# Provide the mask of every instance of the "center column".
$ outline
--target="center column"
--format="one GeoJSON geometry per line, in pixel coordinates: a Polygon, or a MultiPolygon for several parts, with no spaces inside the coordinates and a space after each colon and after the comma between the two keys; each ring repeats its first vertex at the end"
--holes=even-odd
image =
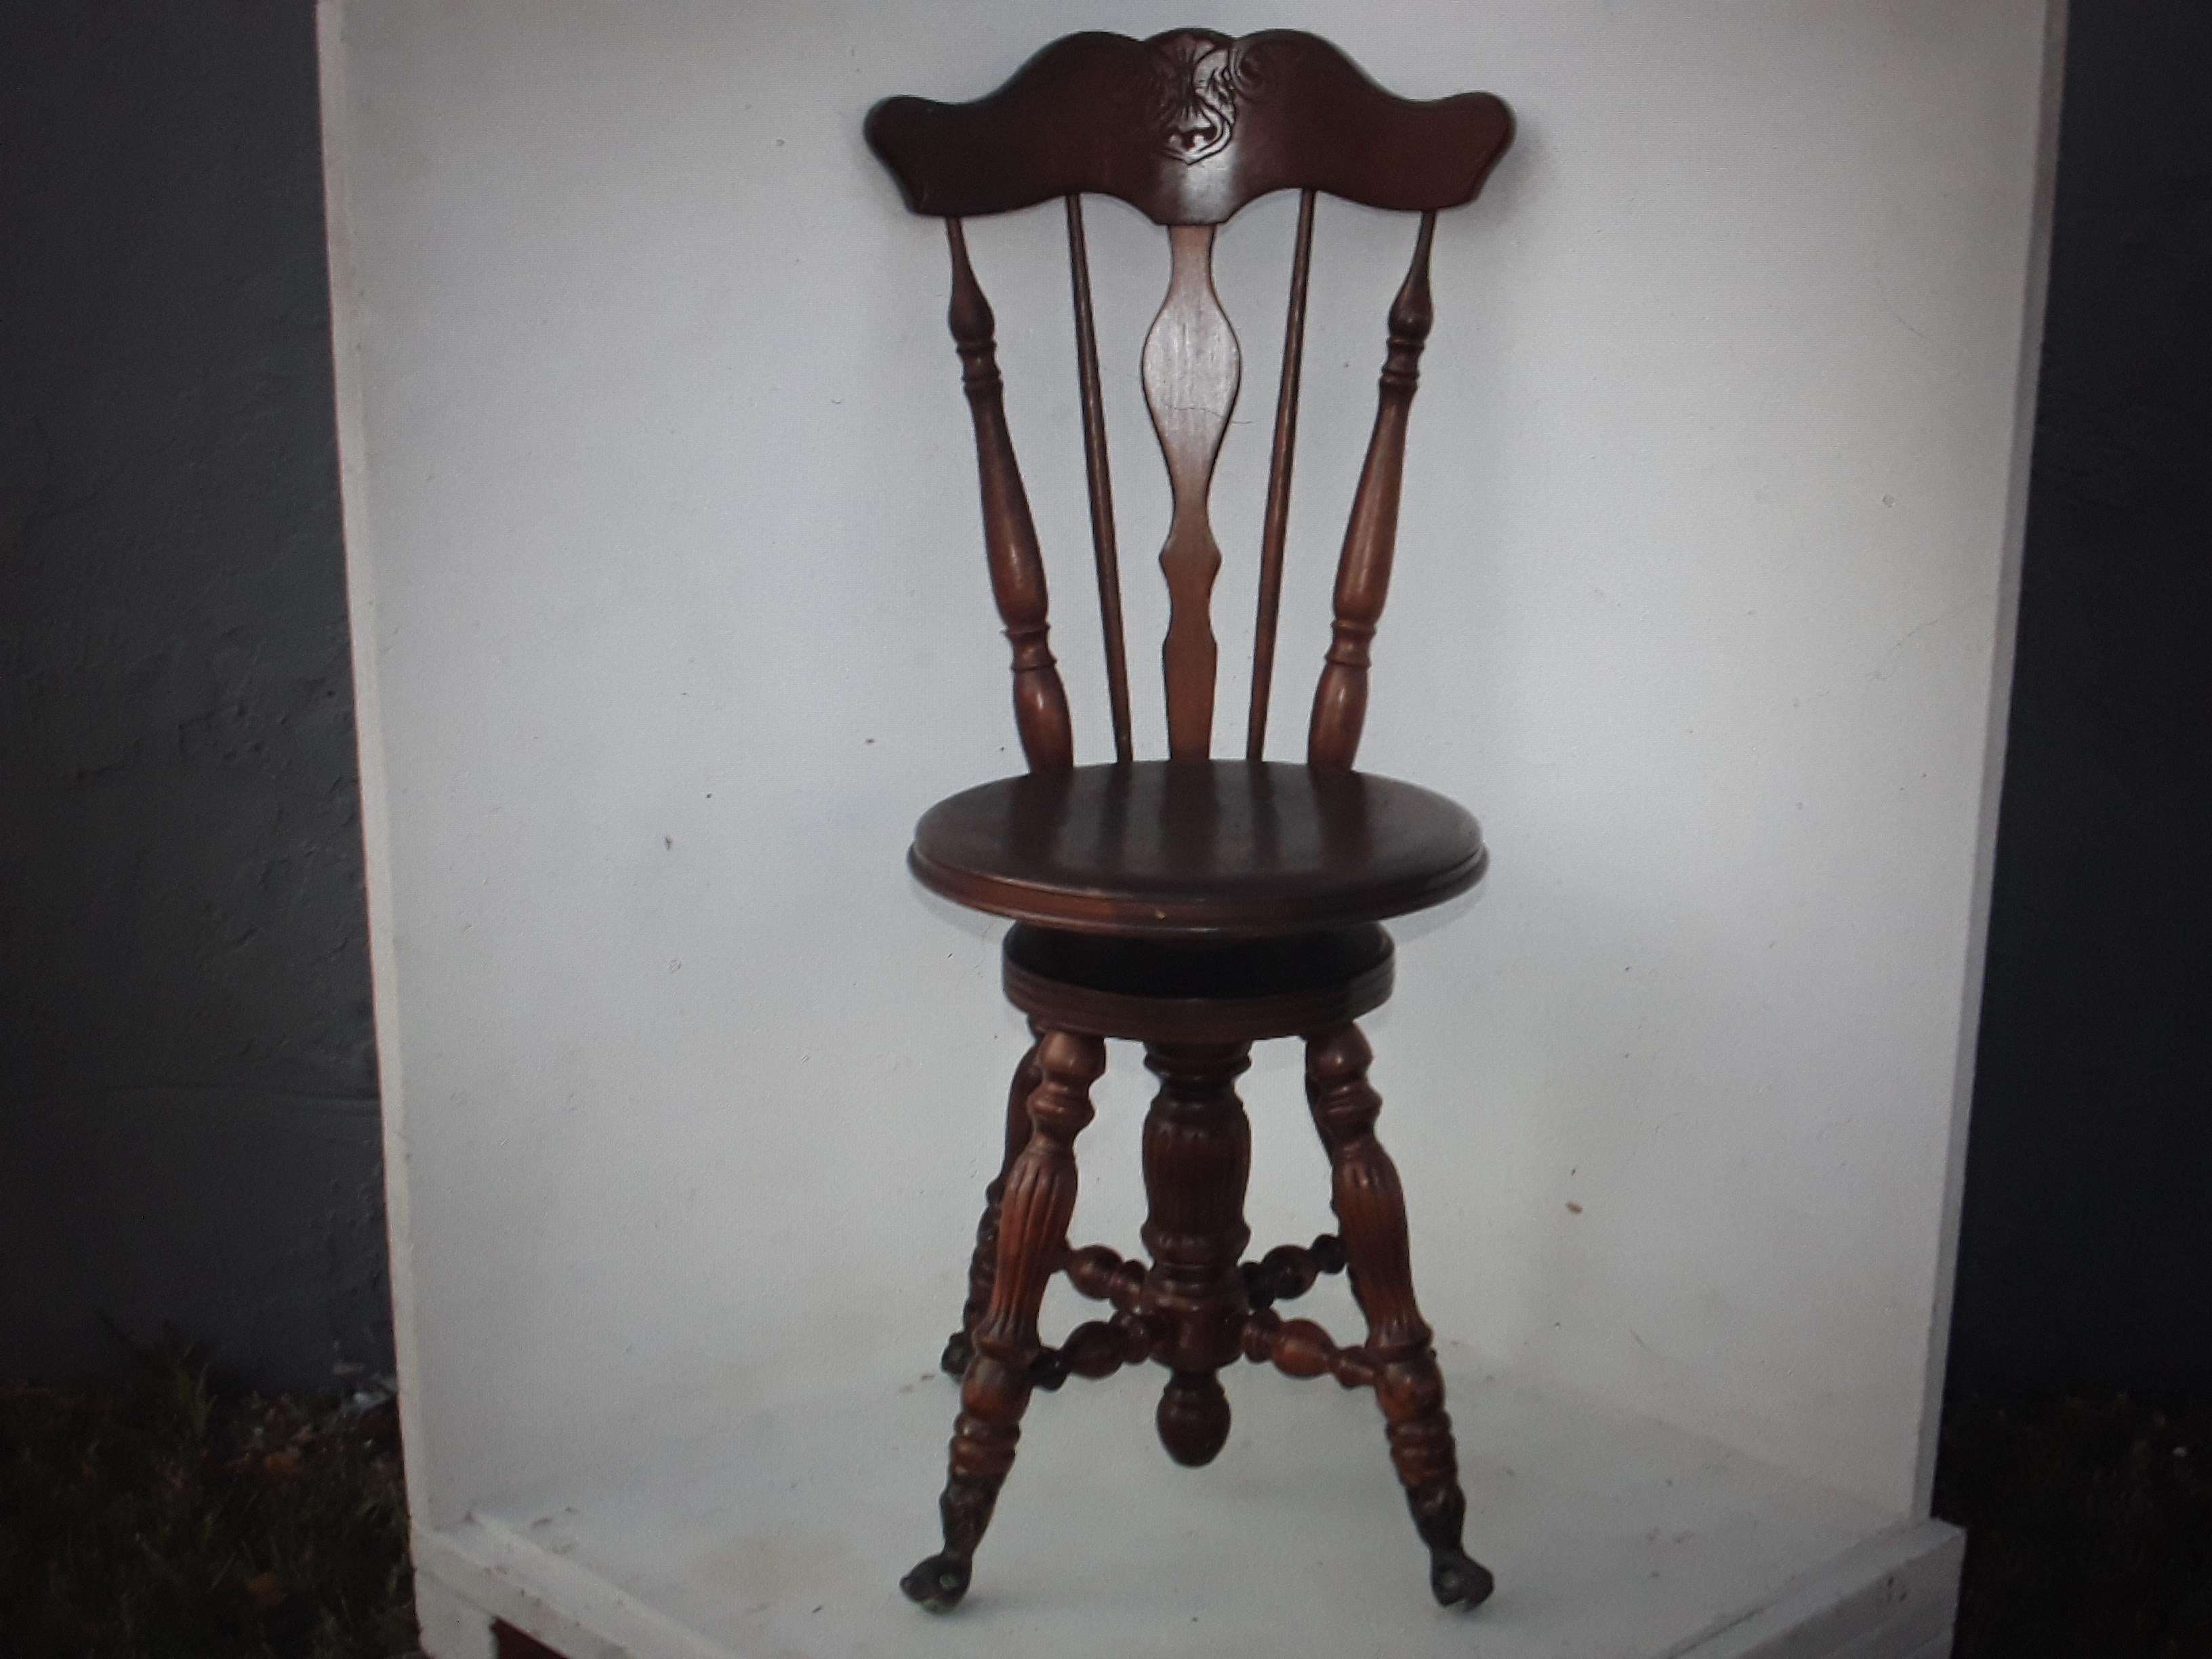
{"type": "Polygon", "coordinates": [[[1173,1370],[1157,1411],[1157,1430],[1171,1458],[1188,1467],[1208,1464],[1225,1445],[1231,1422],[1230,1405],[1216,1372],[1241,1358],[1240,1334],[1249,1304],[1239,1266],[1250,1234],[1243,1213],[1249,1167],[1249,1128],[1233,1083],[1249,1066],[1249,1044],[1152,1043],[1147,1045],[1146,1066],[1162,1080],[1143,1132],[1143,1164],[1150,1212],[1141,1235],[1152,1260],[1139,1306],[1159,1319],[1164,1337],[1153,1356],[1173,1370]]]}

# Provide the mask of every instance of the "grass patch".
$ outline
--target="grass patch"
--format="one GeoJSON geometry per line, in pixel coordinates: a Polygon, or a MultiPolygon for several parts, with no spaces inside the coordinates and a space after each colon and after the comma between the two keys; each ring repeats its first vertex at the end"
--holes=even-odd
{"type": "Polygon", "coordinates": [[[1936,1513],[1968,1529],[1955,1659],[2204,1659],[2212,1655],[2212,1400],[2151,1401],[2121,1395],[1954,1398],[1946,1409],[1935,1498],[1936,1513]]]}
{"type": "MultiPolygon", "coordinates": [[[[53,1389],[0,1384],[0,1656],[24,1659],[417,1659],[397,1419],[389,1400],[265,1396],[216,1386],[202,1358],[176,1346],[139,1355],[129,1382],[53,1389]]],[[[1946,1414],[1936,1511],[1969,1528],[1957,1659],[2204,1659],[2212,1654],[2212,1402],[2045,1396],[1954,1399],[1946,1414]]]]}
{"type": "Polygon", "coordinates": [[[173,1346],[139,1356],[129,1382],[51,1389],[0,1384],[0,1650],[26,1659],[396,1659],[416,1654],[397,1420],[390,1402],[252,1395],[214,1387],[202,1356],[173,1346]]]}

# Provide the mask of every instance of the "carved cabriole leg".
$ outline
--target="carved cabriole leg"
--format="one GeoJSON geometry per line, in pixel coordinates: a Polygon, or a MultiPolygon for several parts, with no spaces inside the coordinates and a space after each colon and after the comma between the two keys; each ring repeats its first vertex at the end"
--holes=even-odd
{"type": "Polygon", "coordinates": [[[1142,1164],[1150,1212],[1141,1234],[1152,1259],[1140,1306],[1159,1322],[1162,1336],[1153,1355],[1173,1371],[1155,1418],[1163,1443],[1175,1461],[1191,1467],[1209,1463],[1225,1444],[1231,1417],[1217,1371],[1242,1358],[1241,1333],[1248,1307],[1240,1258],[1250,1235],[1242,1215],[1249,1165],[1249,1129],[1233,1082],[1249,1066],[1249,1044],[1148,1044],[1146,1064],[1162,1080],[1144,1129],[1142,1164]]]}
{"type": "MultiPolygon", "coordinates": [[[[971,1336],[988,1303],[994,1278],[1000,1209],[1007,1175],[1031,1133],[1028,1103],[1042,1076],[1037,1062],[1038,1043],[1033,1041],[1018,1063],[1009,1090],[1002,1163],[998,1175],[987,1188],[985,1206],[977,1226],[960,1328],[948,1340],[940,1359],[941,1369],[956,1379],[963,1377],[974,1352],[971,1336]]],[[[1034,1020],[1030,1023],[1034,1037],[1041,1039],[1043,1028],[1034,1020]]]]}
{"type": "Polygon", "coordinates": [[[1405,1206],[1398,1171],[1372,1132],[1382,1101],[1366,1080],[1372,1052],[1356,1025],[1347,1024],[1307,1039],[1307,1091],[1315,1122],[1331,1158],[1334,1199],[1354,1292],[1370,1328],[1364,1352],[1387,1423],[1392,1455],[1419,1534],[1431,1551],[1431,1589],[1442,1605],[1479,1605],[1494,1588],[1492,1574],[1466,1554],[1461,1542],[1466,1501],[1457,1480],[1455,1443],[1430,1329],[1420,1316],[1413,1290],[1405,1206]]]}
{"type": "Polygon", "coordinates": [[[1000,1210],[995,1271],[985,1313],[971,1334],[975,1351],[963,1380],[962,1407],[951,1446],[949,1478],[940,1501],[945,1548],[920,1563],[901,1583],[907,1595],[933,1612],[956,1607],[968,1587],[972,1559],[1013,1459],[1031,1389],[1031,1368],[1040,1352],[1037,1321],[1043,1294],[1060,1255],[1078,1192],[1073,1142],[1094,1115],[1088,1091],[1106,1065],[1103,1040],[1054,1030],[1040,1036],[1036,1052],[1041,1079],[1027,1103],[1033,1132],[1007,1171],[1000,1210]]]}

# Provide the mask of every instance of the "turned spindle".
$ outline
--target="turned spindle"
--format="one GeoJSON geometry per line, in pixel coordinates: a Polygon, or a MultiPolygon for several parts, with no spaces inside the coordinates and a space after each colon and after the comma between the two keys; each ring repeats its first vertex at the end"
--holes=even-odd
{"type": "Polygon", "coordinates": [[[1419,362],[1434,319],[1429,271],[1435,215],[1424,213],[1411,265],[1389,311],[1388,350],[1380,380],[1377,410],[1341,550],[1334,592],[1333,633],[1316,694],[1309,732],[1308,763],[1316,767],[1350,768],[1356,757],[1365,718],[1371,643],[1387,599],[1397,532],[1407,420],[1419,380],[1419,362]]]}
{"type": "Polygon", "coordinates": [[[1249,1044],[1147,1044],[1146,1064],[1161,1080],[1143,1131],[1143,1168],[1149,1212],[1141,1234],[1152,1261],[1139,1305],[1162,1321],[1164,1341],[1155,1357],[1171,1370],[1155,1419],[1160,1438],[1173,1459],[1189,1467],[1209,1463],[1226,1443],[1231,1413],[1216,1373],[1241,1357],[1242,1323],[1247,1309],[1240,1264],[1249,1234],[1242,1212],[1249,1167],[1249,1127],[1233,1083],[1249,1066],[1249,1044]]]}
{"type": "Polygon", "coordinates": [[[1002,376],[996,362],[994,313],[972,270],[962,224],[957,217],[946,219],[953,273],[948,322],[963,368],[963,380],[974,428],[987,555],[994,596],[1012,651],[1014,715],[1024,756],[1033,771],[1067,767],[1073,763],[1072,727],[1065,692],[1048,642],[1048,594],[1034,522],[1004,413],[1002,376]]]}

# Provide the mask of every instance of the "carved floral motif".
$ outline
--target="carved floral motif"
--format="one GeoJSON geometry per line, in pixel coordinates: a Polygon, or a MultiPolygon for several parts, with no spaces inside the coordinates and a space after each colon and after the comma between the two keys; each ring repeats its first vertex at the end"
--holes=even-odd
{"type": "Polygon", "coordinates": [[[1146,43],[1148,49],[1141,81],[1127,94],[1129,101],[1141,102],[1153,142],[1160,153],[1189,166],[1221,152],[1231,141],[1241,104],[1261,92],[1264,81],[1255,53],[1244,42],[1193,30],[1156,36],[1146,43]]]}

